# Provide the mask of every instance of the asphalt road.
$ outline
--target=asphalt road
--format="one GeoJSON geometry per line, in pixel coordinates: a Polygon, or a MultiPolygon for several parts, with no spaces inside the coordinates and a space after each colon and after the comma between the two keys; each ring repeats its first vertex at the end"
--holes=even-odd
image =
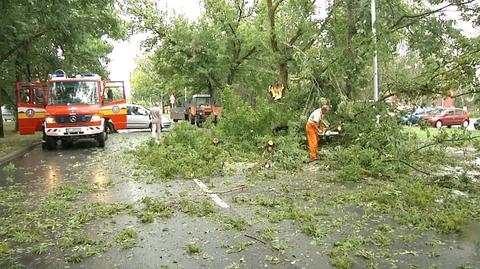
{"type": "MultiPolygon", "coordinates": [[[[280,181],[275,177],[249,181],[244,170],[252,165],[248,163],[235,164],[232,168],[240,173],[228,173],[220,177],[197,180],[178,179],[171,181],[158,180],[151,172],[136,167],[131,150],[151,138],[149,132],[127,132],[111,135],[104,149],[97,148],[91,141],[81,141],[71,148],[46,151],[39,147],[12,163],[15,168],[11,176],[4,168],[0,169],[0,220],[3,228],[0,232],[0,269],[19,265],[29,268],[323,268],[331,268],[331,252],[337,242],[347,240],[354,234],[368,238],[379,223],[393,223],[381,216],[373,223],[366,223],[362,211],[348,206],[344,208],[331,203],[336,191],[344,191],[346,186],[320,182],[313,166],[307,167],[302,175],[287,176],[280,181]],[[289,189],[300,190],[303,196],[286,198],[292,205],[292,219],[275,223],[266,221],[266,216],[275,212],[276,204],[289,189]],[[320,242],[315,242],[301,231],[308,223],[308,207],[319,214],[314,216],[321,219],[320,242]],[[156,217],[146,223],[140,218],[145,211],[145,197],[162,201],[162,206],[151,206],[156,217]],[[264,197],[261,202],[272,207],[258,207],[238,202],[242,194],[258,197],[274,196],[271,201],[264,197]],[[324,200],[321,205],[309,198],[316,194],[304,189],[311,184],[324,200]],[[215,214],[201,214],[205,202],[212,203],[215,214]],[[271,231],[272,239],[267,240],[261,236],[262,231],[271,231]],[[2,250],[1,242],[9,242],[11,251],[2,250]],[[164,207],[172,209],[169,214],[164,215],[164,207]],[[243,185],[247,190],[235,188],[243,185]]],[[[457,236],[441,237],[431,234],[414,236],[415,241],[405,244],[399,239],[411,234],[411,230],[400,228],[391,234],[393,242],[375,261],[377,268],[408,268],[411,264],[424,268],[436,264],[443,268],[455,268],[464,260],[477,266],[480,244],[476,241],[463,241],[457,236]],[[432,241],[433,246],[424,243],[432,241]]],[[[372,261],[359,257],[352,268],[365,268],[372,261]]]]}
{"type": "MultiPolygon", "coordinates": [[[[63,249],[59,248],[67,233],[61,228],[40,241],[51,245],[43,254],[20,253],[13,259],[26,268],[161,268],[223,268],[236,268],[240,265],[245,268],[261,268],[265,267],[284,268],[295,268],[287,261],[269,261],[265,259],[279,254],[269,246],[244,235],[249,232],[226,229],[217,219],[206,217],[196,217],[176,211],[171,218],[156,218],[154,222],[146,224],[140,222],[136,213],[124,212],[85,223],[76,232],[86,235],[93,240],[110,241],[110,245],[106,244],[105,251],[74,263],[67,261],[71,255],[91,246],[82,244],[72,248],[63,249]],[[134,239],[134,247],[124,249],[118,246],[115,238],[126,228],[132,228],[139,233],[134,239]],[[200,247],[199,253],[187,249],[190,244],[200,247]],[[237,249],[233,246],[247,246],[237,249]]],[[[117,203],[132,205],[135,209],[141,208],[141,199],[145,197],[159,198],[165,201],[178,200],[181,195],[187,195],[194,204],[210,198],[195,181],[189,180],[149,184],[140,178],[148,177],[148,171],[136,171],[131,161],[132,156],[129,151],[150,138],[149,132],[133,132],[111,134],[104,149],[97,148],[95,143],[87,140],[78,142],[71,148],[51,151],[43,150],[39,147],[28,153],[24,157],[13,162],[16,168],[12,182],[8,181],[5,171],[0,170],[0,186],[6,189],[13,186],[27,193],[29,204],[42,203],[44,198],[53,194],[61,187],[81,188],[84,184],[95,189],[83,192],[72,204],[77,207],[98,203],[105,205],[117,203]]],[[[218,207],[219,213],[234,216],[238,214],[230,208],[218,207]]],[[[0,258],[0,269],[16,264],[6,262],[0,258]]],[[[58,226],[68,226],[68,219],[67,224],[58,219],[58,226]]],[[[22,247],[19,252],[28,252],[22,247]]],[[[35,247],[36,241],[28,246],[35,247]]],[[[323,263],[328,264],[324,257],[323,263]]],[[[94,247],[99,247],[97,242],[94,247]]]]}

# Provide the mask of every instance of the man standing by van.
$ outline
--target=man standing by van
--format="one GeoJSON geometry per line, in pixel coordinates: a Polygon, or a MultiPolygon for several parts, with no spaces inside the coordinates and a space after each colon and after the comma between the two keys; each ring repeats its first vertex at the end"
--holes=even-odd
{"type": "Polygon", "coordinates": [[[156,102],[154,107],[150,110],[150,114],[152,127],[152,135],[155,139],[156,143],[160,143],[161,133],[161,125],[162,121],[161,117],[162,115],[162,111],[160,107],[160,103],[156,102]]]}

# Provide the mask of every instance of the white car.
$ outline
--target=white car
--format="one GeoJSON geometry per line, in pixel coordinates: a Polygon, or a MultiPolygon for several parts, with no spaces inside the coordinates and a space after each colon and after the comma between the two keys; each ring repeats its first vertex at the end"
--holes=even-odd
{"type": "MultiPolygon", "coordinates": [[[[150,110],[139,105],[127,104],[127,129],[147,129],[151,128],[151,120],[149,116],[150,110]]],[[[172,123],[170,119],[166,115],[162,114],[162,131],[171,127],[172,123]]]]}
{"type": "Polygon", "coordinates": [[[15,120],[14,117],[13,113],[9,110],[4,107],[1,107],[2,117],[5,122],[8,121],[13,121],[15,120]]]}

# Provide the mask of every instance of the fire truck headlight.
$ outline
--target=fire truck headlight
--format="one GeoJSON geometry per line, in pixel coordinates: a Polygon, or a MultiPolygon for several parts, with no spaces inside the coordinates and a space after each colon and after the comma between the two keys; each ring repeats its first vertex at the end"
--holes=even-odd
{"type": "Polygon", "coordinates": [[[47,117],[45,120],[47,124],[50,124],[55,123],[55,119],[52,117],[47,117]]]}
{"type": "Polygon", "coordinates": [[[95,122],[100,121],[101,121],[101,117],[98,115],[93,115],[91,119],[91,121],[95,122]]]}

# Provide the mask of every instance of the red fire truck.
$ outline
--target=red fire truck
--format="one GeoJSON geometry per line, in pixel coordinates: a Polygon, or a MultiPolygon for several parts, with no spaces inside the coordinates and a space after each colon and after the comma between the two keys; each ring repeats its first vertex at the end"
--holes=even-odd
{"type": "Polygon", "coordinates": [[[58,140],[61,140],[64,146],[68,146],[76,140],[83,138],[94,138],[100,147],[104,147],[108,134],[108,130],[123,129],[127,128],[127,113],[125,103],[125,91],[123,81],[102,81],[101,77],[95,74],[83,74],[68,79],[63,70],[58,70],[52,74],[46,82],[17,82],[17,96],[19,127],[20,134],[32,134],[38,131],[43,132],[43,147],[49,149],[56,149],[58,140]]]}

